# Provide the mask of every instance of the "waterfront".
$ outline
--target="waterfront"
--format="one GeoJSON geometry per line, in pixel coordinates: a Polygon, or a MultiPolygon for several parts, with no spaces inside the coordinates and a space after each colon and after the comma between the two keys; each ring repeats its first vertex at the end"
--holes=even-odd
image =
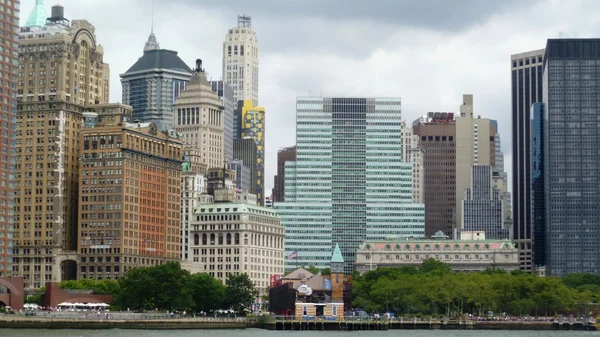
{"type": "Polygon", "coordinates": [[[341,334],[354,337],[435,337],[443,336],[448,337],[565,337],[569,336],[580,337],[599,337],[600,333],[592,331],[498,331],[430,330],[410,330],[342,332],[332,331],[306,331],[298,332],[268,331],[257,329],[235,330],[173,330],[151,331],[121,330],[117,329],[111,330],[53,330],[41,329],[37,330],[5,329],[0,329],[0,336],[23,337],[137,337],[141,335],[145,337],[237,337],[272,337],[284,335],[310,335],[322,337],[333,337],[341,334]]]}

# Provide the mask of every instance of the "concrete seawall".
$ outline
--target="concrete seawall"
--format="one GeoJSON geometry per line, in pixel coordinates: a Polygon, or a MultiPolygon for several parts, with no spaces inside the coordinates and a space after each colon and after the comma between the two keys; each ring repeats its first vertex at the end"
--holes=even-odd
{"type": "Polygon", "coordinates": [[[0,320],[0,327],[14,329],[129,329],[152,330],[167,330],[190,329],[245,329],[247,324],[244,320],[230,321],[179,319],[151,320],[75,320],[53,319],[38,319],[34,318],[26,319],[13,319],[2,317],[0,320]]]}

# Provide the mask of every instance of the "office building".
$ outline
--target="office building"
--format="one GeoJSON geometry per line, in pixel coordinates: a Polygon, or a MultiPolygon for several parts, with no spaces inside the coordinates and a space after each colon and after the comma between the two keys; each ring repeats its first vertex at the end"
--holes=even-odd
{"type": "MultiPolygon", "coordinates": [[[[247,138],[243,139],[234,139],[234,156],[236,159],[236,161],[241,161],[242,165],[248,168],[251,178],[249,187],[248,192],[253,194],[257,194],[258,190],[258,181],[257,158],[258,153],[257,149],[257,145],[253,138],[247,138]]],[[[243,182],[239,184],[243,186],[243,182]]]]}
{"type": "Polygon", "coordinates": [[[18,35],[13,33],[18,30],[20,0],[1,4],[3,15],[0,19],[2,25],[0,29],[4,38],[0,40],[0,54],[1,58],[0,65],[6,73],[5,80],[0,82],[0,106],[3,122],[0,126],[1,153],[0,178],[0,277],[12,276],[13,249],[14,245],[13,237],[14,221],[13,217],[14,195],[14,185],[16,137],[17,102],[15,98],[15,87],[17,83],[16,73],[17,75],[18,60],[14,57],[18,52],[18,35]]]}
{"type": "Polygon", "coordinates": [[[236,189],[244,191],[251,191],[252,187],[252,172],[250,168],[244,164],[242,160],[235,160],[228,164],[230,169],[234,171],[236,176],[235,183],[236,189]]]}
{"type": "Polygon", "coordinates": [[[465,190],[472,186],[472,166],[488,166],[495,167],[496,150],[495,137],[497,133],[497,122],[474,114],[473,95],[465,94],[463,97],[463,102],[460,108],[460,115],[455,119],[456,131],[456,167],[455,171],[456,181],[456,225],[457,230],[461,227],[462,212],[462,204],[465,197],[465,190]]]}
{"type": "Polygon", "coordinates": [[[545,172],[545,150],[546,142],[544,130],[545,116],[546,109],[544,103],[534,103],[531,108],[532,119],[531,124],[532,133],[531,138],[532,149],[531,150],[532,161],[533,203],[532,215],[533,227],[533,254],[535,267],[539,268],[546,265],[546,251],[545,247],[546,243],[546,223],[545,172]]]}
{"type": "Polygon", "coordinates": [[[189,242],[191,226],[191,221],[193,220],[196,207],[199,203],[213,203],[213,196],[207,194],[207,180],[205,175],[196,173],[190,170],[190,164],[185,162],[182,165],[182,190],[181,224],[181,257],[182,261],[189,261],[189,242]]]}
{"type": "Polygon", "coordinates": [[[344,273],[351,273],[354,268],[356,249],[366,240],[380,240],[391,234],[407,237],[424,237],[424,205],[412,203],[412,164],[402,162],[401,98],[348,98],[298,97],[297,102],[297,153],[295,162],[288,161],[285,166],[285,202],[275,202],[275,208],[282,219],[286,232],[286,270],[306,265],[313,265],[319,268],[329,267],[330,253],[335,243],[339,243],[344,262],[344,273]]]}
{"type": "Polygon", "coordinates": [[[274,203],[277,202],[281,202],[285,201],[285,195],[284,191],[285,181],[285,163],[289,161],[296,161],[296,146],[284,148],[279,150],[277,154],[277,173],[274,178],[274,187],[272,191],[271,201],[274,203]]]}
{"type": "Polygon", "coordinates": [[[173,108],[175,112],[174,130],[183,137],[184,145],[184,152],[185,160],[191,164],[191,171],[203,174],[210,168],[223,168],[225,159],[224,146],[224,117],[222,101],[212,89],[203,69],[201,60],[197,60],[196,68],[187,86],[175,100],[173,108]]]}
{"type": "Polygon", "coordinates": [[[282,275],[284,271],[284,230],[279,217],[274,210],[252,204],[235,197],[236,192],[232,190],[220,190],[215,191],[214,203],[208,204],[199,204],[196,209],[195,217],[191,223],[189,253],[190,261],[197,266],[197,270],[207,273],[219,280],[224,284],[230,274],[236,274],[246,273],[253,282],[260,295],[268,294],[270,276],[275,275],[282,275]]]}
{"type": "Polygon", "coordinates": [[[505,225],[505,207],[508,205],[503,201],[504,193],[494,184],[493,175],[498,175],[491,166],[481,165],[473,165],[471,168],[471,187],[465,190],[464,195],[461,199],[461,217],[460,231],[475,232],[485,232],[486,238],[497,240],[510,240],[510,231],[505,225]]]}
{"type": "Polygon", "coordinates": [[[222,67],[223,81],[231,85],[233,92],[233,102],[237,102],[241,100],[250,100],[254,106],[258,105],[259,65],[259,49],[256,34],[252,28],[251,16],[242,15],[238,15],[238,23],[237,27],[229,29],[223,44],[223,58],[222,67]]]}
{"type": "MultiPolygon", "coordinates": [[[[250,100],[239,101],[238,108],[234,113],[237,117],[233,119],[238,121],[237,130],[234,134],[234,139],[254,139],[257,151],[256,158],[256,168],[255,172],[256,188],[252,193],[257,195],[259,201],[259,205],[264,206],[265,187],[264,180],[265,144],[265,108],[253,106],[250,100]]],[[[243,159],[246,165],[252,165],[245,158],[233,156],[237,159],[243,159]]]]}
{"type": "Polygon", "coordinates": [[[596,91],[598,74],[600,70],[600,39],[549,39],[546,46],[543,64],[544,69],[543,82],[543,102],[546,108],[544,153],[545,167],[544,173],[546,206],[546,273],[550,276],[561,276],[573,273],[600,273],[600,213],[598,176],[599,158],[597,150],[600,136],[596,122],[600,113],[596,91]]]}
{"type": "Polygon", "coordinates": [[[412,164],[412,187],[413,203],[424,203],[424,183],[423,150],[419,145],[419,136],[413,134],[413,125],[407,125],[405,121],[402,122],[403,148],[403,162],[412,164]]]}
{"type": "Polygon", "coordinates": [[[91,120],[80,132],[79,141],[81,157],[81,169],[79,179],[79,226],[78,251],[80,262],[78,268],[78,278],[106,279],[117,279],[135,267],[149,266],[180,260],[181,250],[182,143],[179,139],[171,137],[168,132],[159,131],[154,123],[127,123],[133,113],[130,106],[114,104],[93,107],[84,113],[84,117],[91,120]],[[97,117],[97,125],[91,122],[97,117]]]}
{"type": "Polygon", "coordinates": [[[105,67],[103,60],[103,47],[97,43],[94,27],[86,20],[68,20],[64,18],[64,7],[53,6],[51,16],[43,26],[30,26],[21,28],[19,35],[19,64],[17,91],[17,146],[15,158],[14,256],[13,275],[24,277],[26,289],[39,288],[49,281],[58,281],[75,278],[77,274],[75,254],[77,247],[77,218],[79,182],[79,132],[83,125],[82,111],[87,106],[103,101],[102,80],[105,67]]]}
{"type": "Polygon", "coordinates": [[[520,252],[521,270],[532,273],[534,264],[533,249],[533,241],[534,231],[533,227],[531,201],[533,197],[531,190],[533,184],[531,168],[532,159],[531,152],[531,118],[530,109],[533,103],[542,102],[542,77],[542,62],[544,55],[544,49],[511,55],[511,87],[512,109],[512,193],[514,222],[513,227],[513,239],[520,252]]]}
{"type": "Polygon", "coordinates": [[[145,45],[143,54],[125,73],[120,74],[122,87],[122,102],[133,107],[133,119],[140,122],[155,123],[160,130],[170,130],[174,124],[174,101],[185,89],[193,71],[179,57],[176,51],[161,49],[152,31],[145,45]]]}
{"type": "Polygon", "coordinates": [[[233,89],[229,84],[221,80],[217,81],[210,81],[210,84],[213,91],[217,93],[218,97],[222,99],[223,107],[224,147],[226,158],[228,163],[232,163],[234,161],[233,150],[233,146],[234,112],[233,89]]]}
{"type": "Polygon", "coordinates": [[[424,186],[423,190],[424,202],[426,210],[425,217],[425,234],[429,237],[441,230],[445,235],[452,236],[455,223],[456,196],[455,192],[456,186],[456,126],[454,120],[454,113],[438,112],[430,112],[425,116],[413,122],[413,134],[419,137],[419,145],[423,155],[424,186]]]}
{"type": "Polygon", "coordinates": [[[401,239],[391,235],[384,240],[364,242],[357,252],[356,268],[361,274],[379,268],[396,268],[409,266],[418,267],[422,264],[423,260],[432,258],[447,264],[456,272],[483,272],[489,269],[503,270],[508,272],[519,269],[519,261],[518,250],[511,241],[506,239],[498,240],[487,238],[483,232],[463,232],[459,240],[452,240],[441,232],[436,233],[429,239],[401,239]]]}

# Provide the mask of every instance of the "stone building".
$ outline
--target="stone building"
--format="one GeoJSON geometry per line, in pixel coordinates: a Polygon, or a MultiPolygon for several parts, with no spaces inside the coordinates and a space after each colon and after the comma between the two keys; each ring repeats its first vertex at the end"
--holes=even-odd
{"type": "Polygon", "coordinates": [[[356,270],[362,273],[382,267],[395,267],[412,266],[419,267],[424,260],[432,258],[450,265],[453,270],[459,272],[467,272],[484,271],[489,268],[510,271],[519,269],[519,251],[510,240],[486,240],[484,232],[462,232],[462,240],[451,240],[443,232],[439,231],[430,239],[402,239],[396,236],[390,236],[386,240],[376,241],[368,241],[361,245],[356,254],[356,270]]]}
{"type": "Polygon", "coordinates": [[[188,259],[191,263],[200,266],[194,270],[208,273],[225,284],[228,274],[236,274],[247,273],[261,295],[268,294],[271,275],[281,275],[284,271],[284,231],[279,217],[274,210],[256,205],[256,198],[253,204],[235,198],[236,191],[225,189],[215,190],[214,204],[199,204],[196,209],[195,216],[191,223],[188,259]]]}
{"type": "Polygon", "coordinates": [[[80,140],[81,166],[79,184],[79,239],[78,250],[80,261],[77,278],[116,279],[135,267],[155,265],[180,260],[181,248],[181,188],[182,142],[167,132],[159,131],[154,123],[128,123],[122,121],[131,117],[132,108],[124,105],[106,105],[85,113],[86,127],[81,131],[80,140]],[[98,120],[96,126],[90,121],[96,112],[98,120]]]}
{"type": "Polygon", "coordinates": [[[107,67],[103,60],[104,52],[96,38],[94,26],[85,20],[68,20],[63,17],[64,8],[55,6],[49,19],[31,20],[33,24],[22,28],[19,34],[19,65],[16,95],[17,103],[17,142],[15,158],[14,237],[14,255],[13,276],[24,276],[25,288],[39,288],[49,281],[75,278],[77,273],[74,255],[77,248],[77,228],[80,154],[79,133],[83,125],[82,113],[86,107],[105,101],[103,86],[104,71],[107,67]]]}

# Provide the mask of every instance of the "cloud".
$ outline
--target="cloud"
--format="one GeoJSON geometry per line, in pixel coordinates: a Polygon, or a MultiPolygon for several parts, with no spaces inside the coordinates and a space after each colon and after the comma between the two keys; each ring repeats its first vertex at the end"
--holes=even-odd
{"type": "MultiPolygon", "coordinates": [[[[403,101],[403,115],[409,122],[429,111],[458,111],[464,93],[474,94],[475,114],[498,120],[506,159],[505,170],[510,171],[511,132],[510,125],[510,55],[544,47],[547,38],[557,37],[560,32],[574,32],[580,37],[594,37],[600,29],[600,3],[594,0],[494,1],[456,0],[398,1],[304,0],[228,1],[156,0],[154,29],[161,47],[178,51],[183,60],[191,65],[196,58],[202,58],[209,75],[216,79],[221,77],[222,45],[228,29],[236,26],[237,14],[246,13],[250,16],[261,47],[259,90],[260,104],[267,109],[266,154],[266,186],[272,188],[278,148],[295,145],[295,100],[297,95],[400,96],[403,101]]],[[[84,18],[96,26],[97,39],[105,48],[105,60],[111,64],[111,101],[121,101],[121,88],[118,74],[124,72],[140,57],[151,26],[151,2],[147,0],[117,1],[62,0],[68,19],[84,18]]],[[[26,20],[34,1],[22,2],[22,21],[26,20]]]]}

